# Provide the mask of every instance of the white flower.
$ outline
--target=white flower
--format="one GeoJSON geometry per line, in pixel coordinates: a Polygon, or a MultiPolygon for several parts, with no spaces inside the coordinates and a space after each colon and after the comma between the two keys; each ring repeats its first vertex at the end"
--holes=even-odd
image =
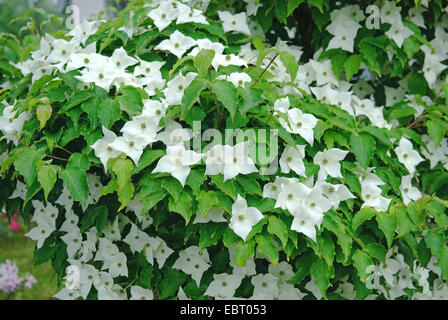
{"type": "Polygon", "coordinates": [[[399,47],[401,47],[405,39],[412,35],[413,33],[412,31],[401,22],[401,20],[397,20],[399,21],[394,22],[389,30],[385,33],[388,38],[393,39],[398,46],[399,47]]]}
{"type": "Polygon", "coordinates": [[[233,246],[229,248],[229,253],[230,259],[229,264],[233,269],[233,274],[244,276],[251,276],[256,274],[256,269],[255,260],[253,257],[249,257],[246,261],[246,264],[243,266],[238,266],[235,264],[234,257],[235,252],[236,248],[236,245],[233,246]]]}
{"type": "Polygon", "coordinates": [[[318,175],[318,180],[324,180],[328,175],[332,177],[338,177],[343,178],[340,169],[340,165],[339,161],[343,160],[348,153],[348,151],[343,150],[335,148],[331,148],[322,152],[320,151],[315,155],[314,160],[314,164],[321,166],[318,175]]]}
{"type": "Polygon", "coordinates": [[[386,212],[390,204],[391,200],[386,198],[381,195],[382,190],[376,185],[372,183],[366,182],[362,182],[361,185],[362,192],[361,193],[361,197],[364,202],[361,208],[368,207],[373,207],[378,211],[382,211],[386,212]]]}
{"type": "Polygon", "coordinates": [[[281,207],[284,211],[287,209],[290,213],[294,212],[302,202],[303,199],[311,192],[311,188],[302,183],[298,182],[298,179],[291,179],[289,182],[281,184],[280,191],[276,200],[275,208],[281,207]]]}
{"type": "Polygon", "coordinates": [[[166,50],[170,52],[176,56],[180,59],[187,50],[193,46],[196,45],[196,41],[192,38],[184,35],[177,30],[171,34],[169,39],[165,39],[154,48],[156,50],[166,50]]]}
{"type": "Polygon", "coordinates": [[[292,266],[287,262],[286,261],[282,261],[275,265],[271,264],[269,265],[268,269],[269,273],[273,275],[279,279],[280,281],[284,281],[285,282],[291,279],[294,274],[292,266]]]}
{"type": "Polygon", "coordinates": [[[165,1],[161,3],[157,9],[154,9],[149,12],[148,15],[154,22],[154,23],[160,32],[161,31],[167,27],[170,23],[178,17],[178,11],[173,5],[171,1],[165,1]]]}
{"type": "Polygon", "coordinates": [[[253,296],[256,297],[260,296],[264,296],[266,294],[273,297],[278,295],[279,293],[278,279],[271,274],[256,274],[258,275],[252,277],[251,280],[252,285],[253,283],[254,289],[253,296]]]}
{"type": "Polygon", "coordinates": [[[21,198],[22,200],[26,200],[26,192],[27,194],[26,184],[23,183],[18,180],[17,181],[16,187],[13,193],[9,198],[10,199],[21,198]]]}
{"type": "Polygon", "coordinates": [[[141,115],[139,116],[134,116],[131,121],[126,122],[120,131],[123,133],[123,137],[128,141],[133,141],[137,145],[144,147],[158,140],[157,137],[157,132],[159,129],[159,122],[157,118],[149,118],[141,115]]]}
{"type": "Polygon", "coordinates": [[[137,141],[128,140],[124,137],[117,137],[113,142],[108,144],[108,146],[115,150],[121,152],[119,153],[124,153],[131,158],[136,165],[138,165],[139,160],[143,152],[143,150],[145,146],[144,144],[140,144],[139,145],[137,141]]]}
{"type": "Polygon", "coordinates": [[[214,175],[222,173],[224,174],[224,181],[231,179],[240,174],[247,174],[258,171],[253,161],[248,154],[248,142],[241,142],[232,147],[228,145],[216,145],[206,153],[206,175],[214,175]]]}
{"type": "Polygon", "coordinates": [[[312,146],[314,138],[314,133],[313,129],[317,123],[317,119],[312,115],[303,113],[299,108],[294,108],[287,111],[288,114],[289,126],[284,128],[291,133],[298,134],[306,141],[312,146]]]}
{"type": "Polygon", "coordinates": [[[412,186],[412,176],[410,175],[406,175],[408,176],[403,176],[401,182],[400,189],[403,199],[404,204],[408,204],[411,200],[416,200],[420,199],[422,195],[418,188],[412,186]]]}
{"type": "Polygon", "coordinates": [[[199,287],[203,273],[211,267],[210,262],[207,250],[200,251],[199,246],[191,246],[179,252],[179,257],[174,263],[172,268],[180,270],[185,273],[191,275],[193,280],[195,280],[198,287],[199,287]]]}
{"type": "Polygon", "coordinates": [[[177,19],[176,24],[181,24],[190,22],[204,24],[208,25],[209,24],[204,16],[202,11],[188,6],[178,2],[177,4],[178,14],[179,12],[177,19]]]}
{"type": "Polygon", "coordinates": [[[253,226],[263,219],[263,215],[261,213],[257,208],[253,207],[248,207],[245,199],[238,195],[236,202],[232,206],[232,215],[229,226],[233,231],[245,241],[253,226]]]}
{"type": "Polygon", "coordinates": [[[306,176],[305,171],[305,167],[303,161],[304,156],[305,158],[305,145],[297,145],[296,147],[288,146],[285,148],[279,161],[282,173],[289,173],[291,169],[298,175],[302,176],[306,176]]]}
{"type": "Polygon", "coordinates": [[[190,166],[199,162],[203,156],[202,154],[199,154],[191,150],[186,150],[184,146],[168,146],[167,149],[167,155],[161,158],[158,162],[156,167],[153,171],[153,173],[160,172],[166,172],[171,174],[175,178],[184,186],[186,179],[190,172],[190,166]]]}
{"type": "Polygon", "coordinates": [[[189,86],[193,80],[197,77],[197,73],[190,72],[184,76],[181,72],[178,75],[168,82],[167,87],[163,91],[167,99],[166,102],[170,105],[174,105],[181,104],[184,93],[185,88],[189,86]]]}
{"type": "Polygon", "coordinates": [[[220,274],[214,274],[213,276],[214,280],[210,284],[204,294],[218,299],[227,299],[232,298],[235,293],[236,289],[240,286],[243,276],[233,274],[231,275],[224,273],[220,274]]]}
{"type": "Polygon", "coordinates": [[[351,198],[355,198],[355,197],[344,184],[336,184],[336,185],[328,183],[323,181],[319,181],[315,186],[319,187],[323,195],[328,198],[331,203],[333,208],[336,209],[339,207],[339,203],[346,200],[351,198]]]}
{"type": "Polygon", "coordinates": [[[126,69],[129,66],[134,65],[139,62],[138,61],[138,60],[128,56],[125,49],[121,47],[115,50],[110,58],[111,63],[114,65],[118,68],[126,69]]]}
{"type": "Polygon", "coordinates": [[[150,290],[149,289],[145,289],[139,286],[131,286],[131,296],[130,300],[152,300],[153,298],[153,292],[150,290]]]}
{"type": "Polygon", "coordinates": [[[219,66],[227,66],[231,65],[242,66],[246,66],[247,68],[247,61],[234,54],[225,54],[215,53],[215,55],[212,61],[212,65],[215,70],[218,70],[219,66]]]}
{"type": "Polygon", "coordinates": [[[415,171],[417,165],[424,160],[417,151],[413,150],[413,146],[411,142],[405,138],[402,137],[397,148],[395,148],[395,152],[397,155],[398,159],[408,170],[411,175],[413,175],[415,171]]]}
{"type": "Polygon", "coordinates": [[[41,248],[44,242],[50,235],[54,230],[54,228],[44,221],[41,221],[38,225],[25,234],[25,236],[30,238],[35,241],[37,241],[37,248],[41,248]]]}
{"type": "Polygon", "coordinates": [[[253,80],[252,79],[247,73],[241,72],[232,72],[226,79],[226,76],[225,75],[221,75],[215,78],[218,80],[225,79],[231,82],[232,82],[235,87],[242,86],[244,87],[244,85],[246,82],[250,82],[253,80]]]}
{"type": "Polygon", "coordinates": [[[203,38],[205,39],[198,39],[197,42],[197,47],[193,48],[189,54],[187,55],[191,56],[195,56],[203,49],[208,50],[212,50],[217,54],[222,54],[225,48],[226,47],[222,44],[218,42],[213,42],[209,39],[207,38],[203,38]]]}
{"type": "Polygon", "coordinates": [[[294,213],[294,218],[291,227],[291,229],[304,234],[316,242],[316,234],[315,225],[319,226],[323,219],[323,215],[312,214],[312,213],[306,210],[299,210],[294,213]]]}
{"type": "Polygon", "coordinates": [[[134,76],[140,76],[142,75],[149,78],[160,78],[161,80],[162,76],[160,70],[162,67],[166,62],[164,61],[153,61],[149,62],[139,59],[140,61],[139,65],[134,68],[134,76]]]}
{"type": "Polygon", "coordinates": [[[113,143],[117,138],[114,132],[110,131],[106,127],[102,126],[103,137],[95,142],[91,147],[94,151],[96,156],[100,159],[104,167],[105,172],[107,172],[107,163],[109,159],[119,156],[121,152],[116,150],[109,146],[109,144],[113,143]]]}
{"type": "Polygon", "coordinates": [[[246,12],[242,12],[234,15],[227,11],[218,11],[218,13],[219,17],[222,22],[222,26],[224,30],[224,32],[229,32],[234,31],[243,33],[250,36],[251,35],[247,22],[246,12]]]}
{"type": "Polygon", "coordinates": [[[179,123],[173,120],[167,124],[164,131],[158,134],[157,139],[163,142],[166,146],[179,145],[183,145],[185,141],[189,141],[192,137],[191,129],[187,129],[182,127],[179,123]]]}

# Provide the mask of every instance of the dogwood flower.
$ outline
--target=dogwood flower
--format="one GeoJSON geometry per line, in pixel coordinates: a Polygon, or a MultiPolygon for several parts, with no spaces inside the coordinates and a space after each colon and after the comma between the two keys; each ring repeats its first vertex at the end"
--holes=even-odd
{"type": "Polygon", "coordinates": [[[407,138],[402,137],[397,148],[395,148],[395,152],[397,155],[398,159],[408,170],[411,175],[413,175],[415,171],[417,165],[424,160],[417,151],[414,150],[411,142],[407,138]]]}
{"type": "Polygon", "coordinates": [[[211,266],[207,250],[201,251],[198,246],[191,246],[179,252],[179,257],[174,263],[172,268],[180,270],[185,273],[191,275],[193,279],[199,287],[203,273],[208,270],[211,266]]]}
{"type": "Polygon", "coordinates": [[[300,182],[296,179],[292,179],[287,183],[281,185],[280,191],[276,200],[275,208],[279,207],[292,213],[301,205],[303,199],[311,192],[311,188],[300,182]]]}
{"type": "Polygon", "coordinates": [[[343,160],[348,153],[348,151],[343,150],[335,148],[331,148],[322,152],[322,151],[317,152],[314,158],[314,164],[321,166],[318,175],[318,180],[325,180],[326,176],[337,177],[343,178],[340,169],[340,165],[339,161],[343,160]]]}
{"type": "Polygon", "coordinates": [[[167,87],[163,91],[166,97],[166,102],[170,105],[174,105],[181,104],[184,93],[185,87],[186,89],[197,76],[197,73],[190,72],[184,76],[181,72],[178,75],[168,82],[167,87]]]}
{"type": "Polygon", "coordinates": [[[126,69],[128,67],[134,65],[139,62],[138,61],[138,60],[134,58],[128,56],[126,50],[125,51],[122,47],[115,50],[110,58],[111,63],[117,67],[118,68],[126,69]]]}
{"type": "Polygon", "coordinates": [[[232,32],[230,31],[240,32],[250,36],[251,35],[247,22],[246,12],[242,12],[234,15],[227,11],[218,11],[218,15],[220,19],[222,22],[222,26],[224,30],[224,32],[232,32]]]}
{"type": "Polygon", "coordinates": [[[177,5],[178,12],[178,16],[176,22],[176,24],[181,24],[190,22],[204,24],[209,25],[202,11],[188,6],[178,2],[177,5]]]}
{"type": "Polygon", "coordinates": [[[184,35],[177,30],[171,34],[169,39],[165,39],[154,48],[156,50],[165,50],[170,52],[180,59],[184,54],[187,50],[196,45],[196,41],[192,38],[184,35]]]}
{"type": "Polygon", "coordinates": [[[390,29],[385,33],[387,37],[394,40],[398,47],[401,47],[405,39],[412,35],[413,33],[411,30],[402,23],[400,18],[400,20],[396,21],[392,24],[390,29]]]}
{"type": "Polygon", "coordinates": [[[190,172],[190,166],[199,162],[202,158],[204,154],[199,154],[191,150],[186,150],[184,146],[174,145],[176,146],[167,146],[167,155],[161,158],[158,162],[156,167],[153,171],[153,173],[160,172],[166,172],[171,174],[175,178],[184,186],[186,179],[190,172]]]}
{"type": "Polygon", "coordinates": [[[228,66],[230,65],[243,66],[247,67],[247,61],[234,54],[225,54],[215,53],[215,55],[213,59],[211,64],[215,70],[218,70],[219,66],[228,66]]]}
{"type": "Polygon", "coordinates": [[[361,197],[364,202],[361,208],[367,207],[371,207],[377,210],[377,211],[381,211],[386,212],[390,204],[391,200],[381,196],[382,190],[376,185],[372,183],[366,183],[362,182],[361,185],[362,192],[361,193],[361,197]]]}
{"type": "Polygon", "coordinates": [[[285,282],[291,279],[294,274],[292,266],[287,262],[286,261],[282,261],[275,265],[271,264],[269,265],[268,269],[269,273],[273,275],[279,279],[280,281],[284,281],[285,282]]]}
{"type": "Polygon", "coordinates": [[[303,161],[304,156],[305,158],[305,145],[297,145],[296,147],[288,146],[286,147],[281,156],[279,161],[282,173],[289,173],[291,169],[298,175],[302,176],[306,176],[305,171],[305,167],[303,161]]]}
{"type": "Polygon", "coordinates": [[[278,295],[279,293],[278,279],[271,274],[257,274],[251,278],[251,282],[254,287],[253,297],[263,296],[263,294],[267,294],[273,297],[278,295]]]}
{"type": "Polygon", "coordinates": [[[316,242],[316,234],[315,225],[320,226],[323,219],[323,214],[314,214],[307,210],[299,210],[293,213],[294,218],[291,227],[291,229],[304,234],[316,242]]]}
{"type": "Polygon", "coordinates": [[[216,77],[217,80],[226,79],[231,82],[235,87],[242,86],[244,87],[244,84],[252,81],[252,79],[247,73],[241,72],[233,72],[227,77],[223,75],[216,77]]]}
{"type": "Polygon", "coordinates": [[[123,153],[130,157],[137,166],[139,161],[139,160],[143,152],[143,150],[146,145],[142,142],[138,143],[138,141],[129,140],[124,137],[117,137],[113,142],[108,144],[107,146],[120,153],[120,154],[123,153]]]}
{"type": "Polygon", "coordinates": [[[304,139],[312,146],[314,138],[314,133],[313,129],[317,123],[317,119],[312,115],[303,113],[299,108],[294,108],[287,111],[289,123],[289,126],[285,127],[286,130],[291,133],[298,134],[304,139]]]}
{"type": "Polygon", "coordinates": [[[416,200],[420,199],[422,195],[418,188],[412,186],[411,179],[412,181],[412,176],[410,175],[406,175],[408,176],[402,176],[401,182],[400,189],[403,199],[404,204],[408,204],[411,200],[416,200]]]}
{"type": "Polygon", "coordinates": [[[223,274],[214,274],[213,277],[214,280],[211,282],[204,294],[215,298],[216,299],[229,299],[233,297],[237,288],[240,286],[243,276],[239,275],[222,273],[223,274]]]}
{"type": "Polygon", "coordinates": [[[248,207],[245,199],[238,195],[236,200],[232,207],[232,216],[230,220],[229,227],[240,237],[245,241],[253,226],[263,219],[263,215],[261,213],[257,208],[253,207],[248,207]]]}
{"type": "Polygon", "coordinates": [[[338,184],[334,185],[323,181],[319,181],[315,186],[320,189],[323,195],[331,202],[332,208],[336,209],[339,207],[339,203],[352,198],[356,198],[349,190],[346,186],[342,184],[338,184]]]}
{"type": "Polygon", "coordinates": [[[107,163],[109,159],[119,156],[121,152],[112,148],[109,144],[113,143],[117,138],[114,132],[110,131],[106,127],[102,126],[103,137],[95,142],[91,147],[94,151],[95,155],[99,158],[102,163],[104,167],[105,172],[107,172],[107,163]]]}
{"type": "Polygon", "coordinates": [[[50,226],[47,222],[43,221],[41,221],[36,227],[32,228],[29,232],[24,235],[35,241],[37,241],[37,248],[41,248],[44,242],[50,235],[54,230],[54,227],[50,226]]]}
{"type": "Polygon", "coordinates": [[[158,8],[152,10],[148,13],[148,17],[152,19],[154,23],[160,32],[161,31],[167,27],[170,23],[178,17],[178,9],[174,7],[172,2],[170,1],[163,1],[158,7],[158,8]]]}
{"type": "Polygon", "coordinates": [[[145,289],[139,286],[131,286],[131,296],[130,300],[152,300],[153,298],[153,292],[150,290],[149,289],[145,289]]]}
{"type": "Polygon", "coordinates": [[[223,215],[224,214],[224,210],[219,208],[210,208],[206,213],[206,218],[200,213],[202,212],[197,211],[195,219],[192,224],[202,223],[215,222],[227,222],[223,215]]]}

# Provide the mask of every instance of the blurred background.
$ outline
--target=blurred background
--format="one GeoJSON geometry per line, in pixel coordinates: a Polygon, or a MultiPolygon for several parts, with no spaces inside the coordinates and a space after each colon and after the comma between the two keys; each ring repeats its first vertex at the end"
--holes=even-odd
{"type": "Polygon", "coordinates": [[[14,19],[21,17],[29,8],[38,8],[50,13],[62,16],[66,14],[67,8],[71,5],[77,5],[80,11],[80,20],[99,14],[100,12],[104,12],[104,17],[112,18],[115,14],[114,10],[109,10],[110,7],[119,10],[125,7],[127,0],[0,0],[0,32],[8,32],[16,34],[19,27],[14,24],[14,19]]]}

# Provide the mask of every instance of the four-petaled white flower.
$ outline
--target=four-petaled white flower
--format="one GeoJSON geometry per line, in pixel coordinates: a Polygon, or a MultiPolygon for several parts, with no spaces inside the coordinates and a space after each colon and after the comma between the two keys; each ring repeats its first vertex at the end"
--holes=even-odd
{"type": "Polygon", "coordinates": [[[221,273],[223,274],[214,274],[214,279],[210,284],[204,294],[215,298],[216,299],[229,299],[233,297],[237,288],[239,287],[242,281],[243,277],[244,276],[240,275],[221,273]]]}
{"type": "Polygon", "coordinates": [[[398,159],[408,170],[411,175],[413,175],[415,171],[417,165],[424,160],[417,151],[414,150],[411,142],[407,138],[402,137],[397,148],[395,148],[395,152],[397,155],[398,159]]]}
{"type": "Polygon", "coordinates": [[[184,186],[187,178],[190,172],[190,166],[198,163],[202,159],[203,155],[190,150],[185,149],[185,147],[180,145],[173,146],[167,146],[167,155],[161,158],[158,162],[156,167],[153,171],[153,173],[160,172],[164,172],[169,173],[175,178],[184,186]]]}
{"type": "Polygon", "coordinates": [[[410,175],[406,175],[408,176],[403,176],[401,182],[400,189],[403,199],[404,204],[408,205],[409,201],[415,200],[413,201],[420,199],[422,195],[418,188],[412,186],[412,176],[410,175]]]}
{"type": "Polygon", "coordinates": [[[156,50],[165,50],[170,52],[176,56],[180,59],[186,51],[196,44],[196,41],[192,38],[184,35],[177,30],[171,34],[169,39],[165,39],[154,48],[156,50]]]}
{"type": "Polygon", "coordinates": [[[253,207],[248,207],[246,200],[239,195],[238,195],[236,200],[232,207],[232,216],[230,220],[229,227],[240,237],[245,241],[253,226],[263,219],[263,215],[261,213],[257,208],[253,207]]]}
{"type": "Polygon", "coordinates": [[[148,13],[148,17],[150,17],[154,22],[154,23],[160,32],[161,31],[167,27],[170,23],[178,17],[178,9],[174,7],[172,2],[170,1],[163,1],[158,7],[158,8],[152,10],[148,13]]]}
{"type": "Polygon", "coordinates": [[[296,147],[288,146],[285,148],[279,161],[282,173],[289,173],[291,169],[298,175],[302,176],[306,176],[305,171],[305,167],[303,161],[304,156],[305,157],[305,145],[297,145],[296,147]]]}
{"type": "Polygon", "coordinates": [[[343,178],[340,169],[340,165],[339,161],[344,159],[348,153],[348,151],[343,150],[335,148],[332,148],[327,150],[317,152],[314,158],[314,164],[321,166],[318,175],[318,180],[324,180],[327,176],[343,178]]]}
{"type": "Polygon", "coordinates": [[[289,125],[285,129],[291,133],[298,134],[304,139],[312,146],[314,138],[314,133],[313,129],[317,123],[317,119],[312,115],[303,113],[299,108],[295,108],[287,110],[289,125]]]}
{"type": "Polygon", "coordinates": [[[251,35],[249,27],[248,27],[246,14],[247,13],[243,12],[233,15],[227,11],[218,11],[218,14],[223,26],[224,32],[229,32],[234,31],[243,33],[247,35],[251,35]]]}

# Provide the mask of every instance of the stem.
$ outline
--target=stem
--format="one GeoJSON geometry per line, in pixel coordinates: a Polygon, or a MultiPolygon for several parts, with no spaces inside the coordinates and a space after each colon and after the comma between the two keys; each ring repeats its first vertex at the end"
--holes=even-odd
{"type": "Polygon", "coordinates": [[[431,103],[423,112],[423,113],[412,122],[407,125],[407,128],[410,129],[416,128],[418,124],[422,121],[423,117],[427,114],[429,109],[434,105],[436,100],[437,100],[441,93],[438,93],[434,98],[431,103]]]}
{"type": "MultiPolygon", "coordinates": [[[[62,161],[68,162],[68,159],[66,159],[58,157],[51,155],[45,154],[45,157],[47,157],[62,161]]],[[[22,140],[21,140],[22,142],[25,146],[26,147],[30,150],[33,150],[22,140]]]]}
{"type": "MultiPolygon", "coordinates": [[[[214,101],[216,105],[217,110],[219,117],[218,128],[220,128],[223,118],[223,114],[219,108],[219,104],[216,96],[211,87],[211,85],[209,85],[208,88],[210,91],[212,95],[214,101]]],[[[211,66],[209,66],[208,71],[209,79],[210,83],[212,82],[211,78],[211,74],[210,69],[211,71],[211,66]]]]}
{"type": "Polygon", "coordinates": [[[250,87],[251,88],[256,84],[266,71],[277,57],[279,54],[278,52],[271,60],[267,66],[265,68],[260,74],[254,82],[250,87]]]}

